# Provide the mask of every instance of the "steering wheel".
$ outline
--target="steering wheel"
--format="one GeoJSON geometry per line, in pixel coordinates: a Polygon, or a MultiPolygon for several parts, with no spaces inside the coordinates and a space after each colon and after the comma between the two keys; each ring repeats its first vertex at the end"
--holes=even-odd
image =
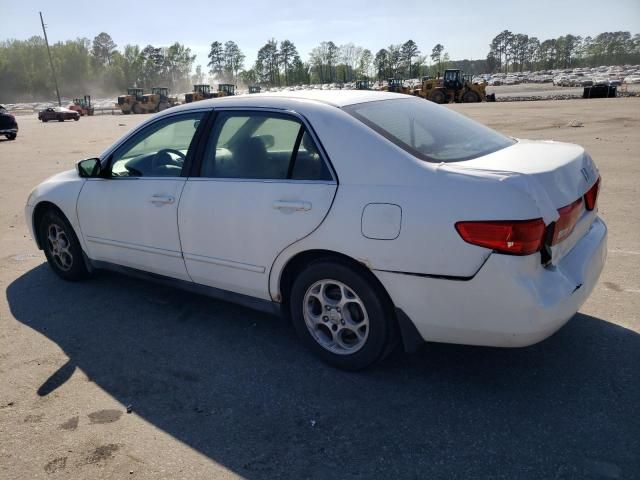
{"type": "Polygon", "coordinates": [[[177,149],[169,148],[165,148],[158,151],[152,158],[152,171],[157,172],[159,167],[169,166],[169,165],[182,168],[186,157],[187,156],[177,149]],[[169,154],[174,153],[179,157],[178,160],[174,160],[169,154]],[[163,156],[167,158],[161,162],[160,160],[163,156]]]}

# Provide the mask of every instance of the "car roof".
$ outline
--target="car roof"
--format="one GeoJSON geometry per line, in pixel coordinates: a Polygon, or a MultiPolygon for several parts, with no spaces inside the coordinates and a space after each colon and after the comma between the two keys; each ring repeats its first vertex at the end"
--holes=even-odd
{"type": "Polygon", "coordinates": [[[173,111],[177,109],[184,110],[189,110],[210,107],[273,107],[287,109],[295,109],[304,103],[308,108],[314,104],[328,105],[340,108],[349,105],[374,101],[407,98],[404,94],[377,91],[357,90],[332,90],[328,91],[320,90],[302,90],[300,91],[270,92],[255,94],[247,94],[204,100],[183,105],[169,109],[173,111]]]}

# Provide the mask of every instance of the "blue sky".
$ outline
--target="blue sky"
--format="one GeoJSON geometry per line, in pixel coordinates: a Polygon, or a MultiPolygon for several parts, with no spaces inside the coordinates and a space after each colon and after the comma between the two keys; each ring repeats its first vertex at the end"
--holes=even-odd
{"type": "Polygon", "coordinates": [[[393,43],[402,43],[411,37],[423,52],[428,54],[436,43],[442,43],[452,59],[485,58],[490,40],[503,29],[544,39],[569,33],[586,36],[606,31],[623,30],[640,33],[640,0],[617,0],[610,2],[587,0],[471,1],[353,0],[225,1],[190,0],[182,2],[159,0],[58,1],[34,0],[26,1],[0,0],[0,40],[11,38],[25,39],[33,35],[41,35],[38,11],[44,12],[50,42],[83,36],[91,39],[103,30],[109,33],[120,48],[129,42],[144,45],[166,46],[176,41],[187,44],[197,56],[196,64],[207,65],[208,45],[215,40],[234,40],[247,56],[248,63],[254,61],[257,50],[270,38],[278,40],[289,39],[295,43],[304,61],[308,58],[308,52],[322,40],[332,40],[337,44],[353,42],[375,52],[393,43]]]}

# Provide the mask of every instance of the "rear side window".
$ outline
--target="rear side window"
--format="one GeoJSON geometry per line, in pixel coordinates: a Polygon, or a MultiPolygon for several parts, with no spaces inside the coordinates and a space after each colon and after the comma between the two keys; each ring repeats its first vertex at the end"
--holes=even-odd
{"type": "Polygon", "coordinates": [[[346,106],[344,110],[409,153],[423,160],[434,162],[454,162],[472,159],[500,150],[514,144],[514,140],[476,122],[462,115],[423,99],[409,98],[377,101],[346,106]]]}
{"type": "Polygon", "coordinates": [[[306,131],[305,127],[295,117],[268,112],[234,112],[219,112],[203,160],[201,171],[201,177],[218,178],[287,180],[305,180],[324,181],[333,179],[313,140],[306,131]]]}

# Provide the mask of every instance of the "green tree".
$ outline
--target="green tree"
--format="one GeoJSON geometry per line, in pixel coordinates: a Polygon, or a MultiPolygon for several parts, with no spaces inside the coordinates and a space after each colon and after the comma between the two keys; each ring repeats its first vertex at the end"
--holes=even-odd
{"type": "Polygon", "coordinates": [[[254,67],[260,83],[266,84],[270,86],[276,86],[280,84],[279,67],[279,59],[278,42],[274,39],[270,39],[258,52],[256,62],[254,67]]]}
{"type": "Polygon", "coordinates": [[[377,52],[373,61],[374,66],[378,80],[381,81],[388,76],[389,55],[386,49],[382,49],[377,52]]]}
{"type": "Polygon", "coordinates": [[[339,50],[335,43],[331,41],[326,42],[326,53],[325,60],[329,74],[329,81],[333,82],[334,78],[335,66],[337,62],[339,50]]]}
{"type": "Polygon", "coordinates": [[[372,64],[373,60],[372,52],[368,49],[364,49],[361,54],[359,62],[358,71],[359,75],[365,78],[369,77],[372,64]]]}
{"type": "Polygon", "coordinates": [[[210,70],[210,74],[214,76],[221,76],[224,70],[224,51],[222,43],[218,41],[215,41],[211,43],[209,54],[208,53],[209,62],[207,65],[210,70]]]}
{"type": "Polygon", "coordinates": [[[102,32],[95,37],[94,36],[92,47],[92,53],[99,63],[103,65],[110,65],[113,54],[117,46],[109,34],[102,32]]]}
{"type": "Polygon", "coordinates": [[[248,70],[244,70],[239,73],[238,78],[241,83],[247,86],[254,85],[258,83],[258,77],[254,69],[250,69],[248,70]]]}
{"type": "Polygon", "coordinates": [[[434,46],[432,50],[431,57],[432,62],[437,63],[437,68],[439,73],[443,72],[442,71],[441,67],[442,61],[442,54],[444,50],[444,46],[443,45],[438,43],[434,46]]]}
{"type": "Polygon", "coordinates": [[[413,78],[412,71],[412,59],[421,53],[417,45],[413,40],[409,40],[403,44],[401,48],[401,57],[407,66],[407,70],[408,78],[413,78]]]}
{"type": "Polygon", "coordinates": [[[280,45],[279,55],[279,59],[281,64],[284,71],[285,85],[290,85],[290,77],[289,73],[292,65],[293,60],[299,55],[295,46],[291,41],[287,40],[283,40],[280,45]]]}
{"type": "Polygon", "coordinates": [[[244,65],[245,56],[235,42],[231,41],[227,41],[224,46],[224,69],[228,76],[235,84],[237,81],[238,71],[242,69],[244,65]]]}

